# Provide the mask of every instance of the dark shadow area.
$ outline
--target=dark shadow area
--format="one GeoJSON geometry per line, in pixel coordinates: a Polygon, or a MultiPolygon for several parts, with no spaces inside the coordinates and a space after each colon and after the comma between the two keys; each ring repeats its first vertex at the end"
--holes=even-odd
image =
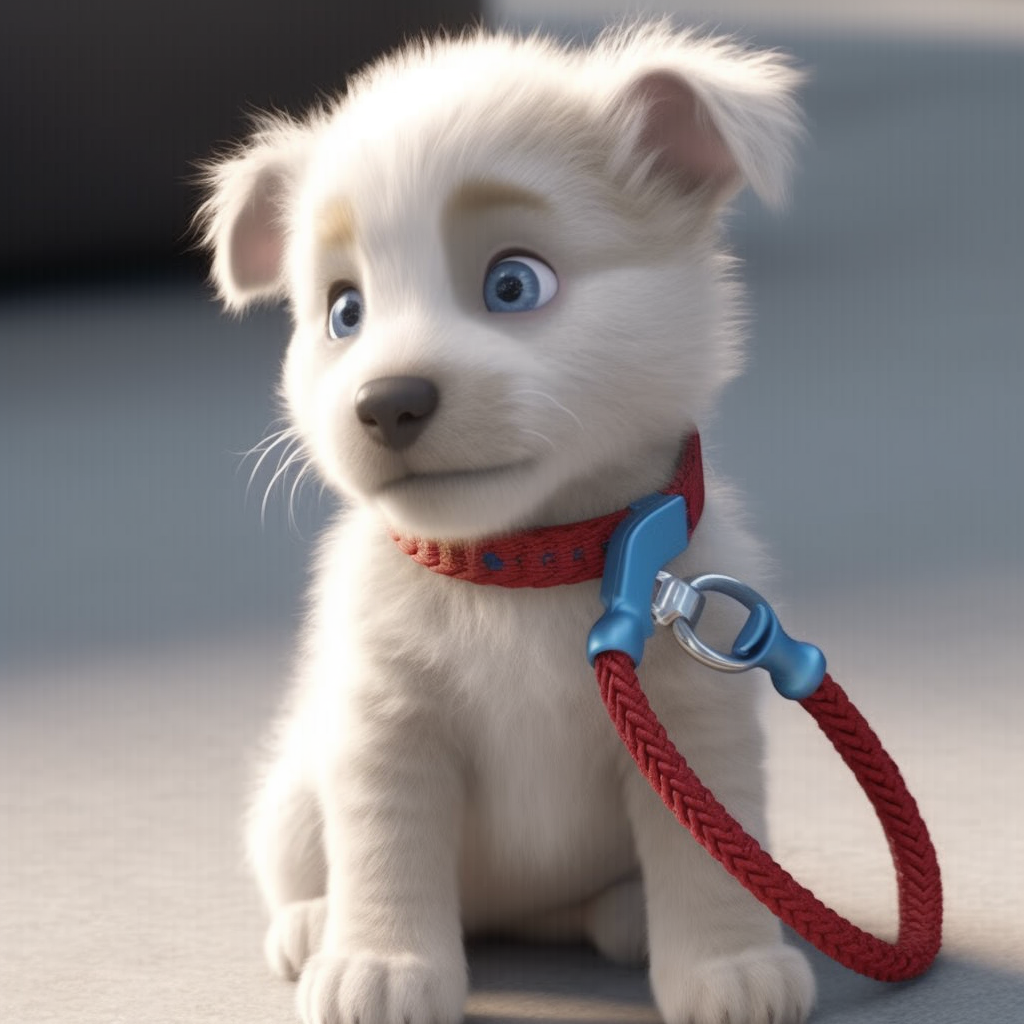
{"type": "MultiPolygon", "coordinates": [[[[497,942],[471,944],[469,951],[472,991],[468,1020],[478,1024],[518,1024],[523,1021],[559,1022],[585,1019],[592,1024],[624,1024],[655,1019],[645,968],[625,968],[610,964],[595,953],[584,947],[553,947],[497,942]]],[[[818,985],[818,1002],[811,1024],[905,1024],[909,1021],[945,1024],[1019,1024],[1024,1013],[1024,975],[994,968],[948,955],[941,956],[929,972],[917,980],[895,984],[880,983],[851,972],[790,934],[790,940],[809,955],[818,985]]]]}
{"type": "Polygon", "coordinates": [[[620,966],[609,962],[587,946],[553,946],[498,940],[474,940],[467,946],[472,990],[476,992],[503,991],[544,995],[584,994],[595,999],[605,999],[634,1004],[638,1007],[651,1006],[651,996],[645,968],[620,966]]]}
{"type": "Polygon", "coordinates": [[[287,4],[248,4],[230,0],[180,0],[173,4],[134,3],[129,0],[102,0],[85,4],[13,1],[5,4],[0,37],[0,134],[7,148],[0,170],[0,192],[5,198],[4,230],[0,235],[0,279],[18,282],[129,270],[141,263],[167,266],[187,250],[187,227],[199,195],[191,185],[198,161],[244,137],[252,112],[272,110],[301,114],[320,97],[339,92],[348,73],[406,39],[443,26],[454,31],[480,17],[476,0],[389,0],[368,5],[292,0],[287,4]]]}

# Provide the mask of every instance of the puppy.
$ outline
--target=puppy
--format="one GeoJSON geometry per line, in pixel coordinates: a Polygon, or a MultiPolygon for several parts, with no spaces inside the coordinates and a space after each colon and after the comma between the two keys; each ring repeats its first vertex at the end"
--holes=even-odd
{"type": "MultiPolygon", "coordinates": [[[[678,826],[629,759],[603,709],[585,655],[587,632],[601,611],[598,579],[541,589],[482,586],[436,574],[410,558],[392,534],[461,546],[545,524],[568,524],[620,509],[672,479],[683,440],[705,422],[721,389],[741,366],[740,289],[721,241],[721,209],[745,183],[772,205],[783,201],[799,119],[792,96],[799,75],[781,58],[655,24],[610,30],[588,49],[485,33],[412,45],[357,74],[343,97],[303,119],[268,118],[243,148],[212,166],[203,219],[218,292],[232,311],[258,300],[287,300],[295,324],[280,387],[296,440],[345,508],[323,536],[295,678],[248,821],[248,852],[271,918],[265,949],[274,971],[299,980],[298,1009],[305,1024],[441,1024],[461,1020],[468,985],[463,935],[495,932],[551,941],[588,941],[614,962],[648,961],[655,1001],[668,1024],[803,1021],[813,1001],[813,977],[800,953],[782,944],[779,924],[678,826]]],[[[722,802],[754,833],[763,836],[762,746],[753,692],[694,665],[664,630],[648,644],[642,683],[676,744],[722,802]]],[[[760,557],[726,490],[709,478],[704,515],[688,549],[670,568],[680,576],[716,570],[757,583],[760,557]]],[[[708,614],[711,641],[731,625],[708,614]]]]}

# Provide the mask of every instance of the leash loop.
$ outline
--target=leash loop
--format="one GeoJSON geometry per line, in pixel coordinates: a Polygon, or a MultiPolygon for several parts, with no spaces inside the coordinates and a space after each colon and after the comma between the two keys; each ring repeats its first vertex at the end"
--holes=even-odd
{"type": "Polygon", "coordinates": [[[818,724],[857,779],[876,812],[890,847],[898,883],[899,928],[896,943],[889,943],[859,928],[830,908],[782,868],[743,828],[706,788],[671,741],[643,693],[632,660],[623,652],[607,651],[596,656],[595,671],[601,696],[618,733],[642,773],[673,815],[722,866],[774,914],[822,952],[852,970],[883,982],[903,981],[920,975],[930,967],[941,945],[942,917],[941,874],[933,845],[914,800],[891,757],[841,688],[827,674],[815,693],[799,702],[818,724]]]}
{"type": "Polygon", "coordinates": [[[924,972],[933,962],[941,943],[942,901],[941,877],[935,851],[920,813],[896,766],[859,712],[827,673],[824,655],[814,646],[787,636],[770,605],[754,589],[727,575],[706,574],[682,581],[663,567],[687,547],[684,498],[655,495],[634,503],[610,540],[600,595],[606,610],[590,632],[588,652],[608,714],[638,767],[675,817],[724,868],[773,913],[827,955],[854,970],[881,981],[905,980],[924,972]],[[778,692],[807,709],[855,776],[874,807],[889,844],[898,880],[899,932],[896,944],[886,943],[843,918],[795,880],[765,852],[705,787],[673,744],[644,695],[636,671],[655,623],[670,625],[677,640],[697,661],[724,672],[739,672],[760,666],[768,671],[778,692]],[[729,596],[748,610],[747,619],[728,654],[708,645],[695,633],[709,591],[729,596]]]}

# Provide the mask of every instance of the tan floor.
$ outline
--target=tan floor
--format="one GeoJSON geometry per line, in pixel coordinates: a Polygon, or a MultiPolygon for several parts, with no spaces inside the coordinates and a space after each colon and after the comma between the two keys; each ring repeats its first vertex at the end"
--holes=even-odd
{"type": "MultiPolygon", "coordinates": [[[[261,911],[241,863],[238,822],[251,758],[279,690],[287,656],[285,643],[263,643],[173,650],[68,665],[4,680],[0,738],[0,834],[4,836],[0,897],[0,1019],[11,1024],[128,1024],[178,1022],[252,1024],[292,1020],[290,987],[267,976],[260,959],[261,911]]],[[[975,675],[975,701],[963,701],[958,684],[971,672],[976,652],[970,646],[920,657],[929,633],[941,639],[966,622],[955,605],[934,600],[885,634],[885,608],[864,601],[818,610],[793,603],[786,625],[826,647],[834,671],[895,755],[932,828],[944,870],[948,919],[942,967],[910,989],[876,985],[815,957],[821,991],[819,1022],[875,1021],[881,1005],[896,1019],[957,1022],[1021,1019],[998,1014],[1024,1002],[1024,892],[1016,870],[1024,860],[1024,810],[1017,791],[1024,766],[1018,727],[1024,711],[1024,689],[993,686],[1012,666],[1004,653],[975,675]],[[950,994],[972,992],[977,1014],[953,1013],[950,994]],[[910,1001],[928,1016],[906,1016],[910,1001]]],[[[869,928],[891,929],[894,884],[880,832],[855,785],[801,710],[776,698],[768,702],[772,823],[775,856],[838,909],[869,928]]],[[[654,1021],[642,972],[610,968],[585,951],[483,946],[472,953],[475,985],[468,1008],[472,1020],[654,1021]]],[[[988,598],[967,590],[978,615],[965,623],[1005,637],[1007,620],[1021,611],[997,591],[988,598]]],[[[766,685],[765,679],[723,677],[723,685],[766,685]]],[[[973,643],[986,647],[983,630],[973,643]]]]}

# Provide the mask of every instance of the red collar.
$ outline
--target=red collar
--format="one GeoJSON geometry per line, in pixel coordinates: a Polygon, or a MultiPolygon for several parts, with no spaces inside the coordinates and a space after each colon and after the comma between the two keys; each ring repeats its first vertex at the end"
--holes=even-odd
{"type": "MultiPolygon", "coordinates": [[[[391,535],[402,550],[420,564],[439,574],[479,584],[538,588],[581,582],[602,577],[604,569],[605,554],[611,534],[628,513],[626,509],[580,522],[539,528],[465,544],[430,541],[404,537],[391,530],[391,535]]],[[[699,435],[695,431],[685,442],[674,477],[661,493],[682,495],[686,502],[689,533],[690,537],[699,522],[704,502],[704,482],[699,435]]]]}

